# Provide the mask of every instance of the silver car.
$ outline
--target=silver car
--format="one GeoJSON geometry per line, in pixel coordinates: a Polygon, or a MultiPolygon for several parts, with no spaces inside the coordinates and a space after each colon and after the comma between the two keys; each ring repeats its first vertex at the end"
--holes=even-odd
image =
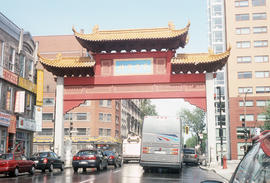
{"type": "Polygon", "coordinates": [[[189,163],[198,164],[199,162],[199,154],[197,153],[195,148],[184,148],[183,151],[184,156],[183,157],[183,162],[187,164],[189,163]]]}

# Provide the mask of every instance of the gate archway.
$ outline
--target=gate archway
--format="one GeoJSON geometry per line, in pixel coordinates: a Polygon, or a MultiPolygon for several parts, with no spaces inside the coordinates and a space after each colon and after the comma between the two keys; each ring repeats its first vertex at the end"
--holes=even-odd
{"type": "Polygon", "coordinates": [[[218,54],[214,54],[210,49],[208,53],[189,54],[175,53],[179,47],[184,48],[188,41],[188,32],[190,25],[189,23],[184,29],[175,29],[173,24],[169,23],[168,28],[141,29],[100,31],[97,26],[94,27],[93,32],[89,34],[79,33],[73,28],[74,35],[82,47],[86,48],[89,55],[86,57],[64,57],[60,54],[54,59],[47,59],[39,54],[39,60],[45,69],[57,76],[56,99],[55,136],[55,149],[58,154],[63,154],[63,137],[64,133],[63,122],[63,114],[78,106],[86,100],[97,99],[132,99],[181,98],[196,106],[201,108],[207,112],[208,150],[208,158],[215,162],[216,158],[215,116],[214,101],[214,73],[225,65],[230,53],[230,48],[223,53],[218,54]]]}

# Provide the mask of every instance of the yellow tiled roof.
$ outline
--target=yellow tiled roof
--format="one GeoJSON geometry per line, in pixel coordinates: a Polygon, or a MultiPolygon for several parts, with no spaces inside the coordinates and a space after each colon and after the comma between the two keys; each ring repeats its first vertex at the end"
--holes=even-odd
{"type": "Polygon", "coordinates": [[[177,37],[188,32],[190,26],[190,22],[185,28],[179,30],[175,30],[173,24],[169,22],[169,24],[167,28],[137,29],[122,30],[118,30],[100,31],[97,25],[93,28],[93,32],[89,34],[79,33],[74,29],[74,26],[72,29],[76,37],[86,40],[95,41],[102,41],[123,40],[128,40],[149,39],[164,39],[177,37]]]}
{"type": "Polygon", "coordinates": [[[198,64],[209,63],[219,61],[229,56],[230,54],[230,49],[232,48],[229,48],[226,52],[218,54],[214,54],[210,49],[208,53],[204,53],[188,54],[177,54],[177,56],[172,58],[171,61],[172,64],[198,64]]]}
{"type": "Polygon", "coordinates": [[[56,59],[49,59],[42,57],[39,53],[38,56],[40,60],[41,63],[52,67],[65,68],[79,68],[88,67],[92,67],[95,65],[95,61],[90,59],[90,57],[62,57],[61,53],[56,56],[56,59]]]}

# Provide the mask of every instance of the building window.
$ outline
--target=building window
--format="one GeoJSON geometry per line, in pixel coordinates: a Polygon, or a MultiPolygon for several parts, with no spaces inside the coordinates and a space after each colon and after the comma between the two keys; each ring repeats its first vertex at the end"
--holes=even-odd
{"type": "Polygon", "coordinates": [[[239,101],[239,106],[242,107],[246,106],[247,107],[252,107],[253,105],[253,101],[249,101],[243,102],[245,101],[239,101]]]}
{"type": "Polygon", "coordinates": [[[42,115],[42,119],[45,120],[53,120],[54,118],[53,117],[53,113],[43,113],[42,115]]]}
{"type": "Polygon", "coordinates": [[[20,71],[19,74],[21,77],[25,77],[25,56],[24,55],[20,55],[19,59],[19,63],[20,67],[19,65],[20,69],[19,67],[20,71]]]}
{"type": "Polygon", "coordinates": [[[255,77],[258,78],[269,78],[269,71],[256,71],[255,73],[255,77]]]}
{"type": "Polygon", "coordinates": [[[0,40],[0,66],[3,66],[3,62],[4,50],[4,42],[0,40]]]}
{"type": "Polygon", "coordinates": [[[267,26],[261,26],[259,27],[253,27],[253,33],[256,34],[263,33],[267,33],[267,26]]]}
{"type": "Polygon", "coordinates": [[[112,107],[111,102],[111,100],[99,100],[99,106],[103,107],[107,107],[111,108],[112,107]]]}
{"type": "Polygon", "coordinates": [[[252,16],[253,16],[253,20],[265,20],[266,18],[266,13],[253,13],[252,16]]]}
{"type": "Polygon", "coordinates": [[[72,117],[73,117],[72,113],[66,113],[64,116],[64,120],[68,120],[69,121],[73,119],[72,117]]]}
{"type": "Polygon", "coordinates": [[[238,93],[241,94],[246,94],[244,93],[252,94],[253,92],[252,87],[239,87],[238,89],[238,93]]]}
{"type": "Polygon", "coordinates": [[[77,128],[77,135],[87,135],[87,129],[85,128],[77,128]]]}
{"type": "Polygon", "coordinates": [[[43,105],[46,106],[53,106],[54,104],[54,98],[43,98],[43,105]]]}
{"type": "Polygon", "coordinates": [[[267,47],[268,45],[268,41],[266,40],[257,40],[259,41],[254,41],[254,47],[267,47]]]}
{"type": "Polygon", "coordinates": [[[38,132],[38,135],[45,136],[52,136],[53,134],[53,129],[51,128],[43,128],[41,132],[38,132]]]}
{"type": "Polygon", "coordinates": [[[87,120],[87,113],[76,113],[76,119],[79,120],[87,120]]]}
{"type": "Polygon", "coordinates": [[[34,61],[30,60],[28,62],[28,79],[32,81],[33,81],[33,62],[34,61]]]}
{"type": "Polygon", "coordinates": [[[252,6],[265,6],[266,4],[266,0],[252,0],[252,6]]]}
{"type": "Polygon", "coordinates": [[[249,72],[238,72],[238,79],[243,79],[252,78],[252,72],[248,71],[249,72]]]}
{"type": "Polygon", "coordinates": [[[245,118],[245,121],[254,121],[254,115],[252,114],[246,114],[246,116],[243,114],[241,114],[240,117],[240,121],[243,121],[241,120],[245,118]]]}
{"type": "Polygon", "coordinates": [[[225,115],[217,115],[215,116],[216,126],[220,126],[220,121],[221,121],[223,126],[227,125],[225,123],[225,115]]]}
{"type": "Polygon", "coordinates": [[[222,31],[215,31],[214,33],[213,31],[214,41],[215,42],[222,42],[223,41],[222,36],[222,31]]]}
{"type": "Polygon", "coordinates": [[[269,56],[265,55],[263,56],[256,56],[254,57],[254,61],[257,63],[267,63],[269,60],[269,56]]]}
{"type": "Polygon", "coordinates": [[[257,121],[265,121],[266,119],[266,115],[262,114],[258,114],[257,117],[257,121]]]}
{"type": "Polygon", "coordinates": [[[250,41],[240,41],[236,43],[237,45],[236,44],[237,48],[250,48],[250,41]]]}
{"type": "MultiPolygon", "coordinates": [[[[237,139],[244,139],[245,137],[245,133],[244,128],[237,128],[237,139]]],[[[250,129],[249,128],[245,129],[247,130],[250,135],[250,129]]]]}
{"type": "Polygon", "coordinates": [[[235,7],[248,7],[249,3],[248,4],[248,0],[237,0],[239,1],[235,1],[235,7]]]}
{"type": "Polygon", "coordinates": [[[220,5],[214,5],[212,9],[213,11],[212,10],[213,16],[221,16],[222,14],[222,10],[220,5]]]}
{"type": "Polygon", "coordinates": [[[99,136],[111,136],[111,129],[107,129],[99,128],[99,136]]]}
{"type": "Polygon", "coordinates": [[[14,68],[15,56],[15,49],[11,47],[10,47],[8,59],[8,69],[13,72],[14,72],[14,68]]]}
{"type": "Polygon", "coordinates": [[[256,93],[270,93],[270,86],[257,86],[256,89],[256,93]]]}
{"type": "Polygon", "coordinates": [[[238,56],[237,58],[237,62],[240,63],[250,63],[251,61],[251,56],[238,56]]]}
{"type": "Polygon", "coordinates": [[[236,21],[244,21],[249,20],[249,14],[237,14],[235,15],[236,21]]]}
{"type": "MultiPolygon", "coordinates": [[[[216,135],[216,140],[220,141],[221,140],[219,132],[220,128],[216,129],[216,134],[217,136],[216,135]]],[[[223,135],[222,137],[224,138],[222,138],[224,142],[226,139],[226,130],[227,129],[223,128],[222,127],[223,135]]]]}
{"type": "Polygon", "coordinates": [[[264,107],[270,104],[270,101],[262,100],[257,100],[256,102],[256,106],[259,107],[264,107]]]}
{"type": "Polygon", "coordinates": [[[213,28],[216,29],[222,29],[222,19],[220,18],[214,18],[213,21],[213,28]]]}
{"type": "Polygon", "coordinates": [[[112,122],[112,118],[110,117],[113,115],[109,114],[99,113],[99,120],[103,122],[112,122]]]}
{"type": "Polygon", "coordinates": [[[250,28],[248,27],[243,27],[239,28],[236,28],[236,33],[237,35],[246,34],[250,34],[250,28]]]}

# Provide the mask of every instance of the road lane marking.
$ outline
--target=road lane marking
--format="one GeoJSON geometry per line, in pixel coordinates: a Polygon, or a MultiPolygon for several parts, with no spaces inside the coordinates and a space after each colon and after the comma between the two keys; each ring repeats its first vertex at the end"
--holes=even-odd
{"type": "Polygon", "coordinates": [[[117,173],[121,171],[120,170],[117,170],[113,171],[113,173],[117,173]]]}
{"type": "Polygon", "coordinates": [[[94,179],[96,178],[92,178],[85,180],[79,183],[84,183],[92,181],[96,180],[94,179]]]}

